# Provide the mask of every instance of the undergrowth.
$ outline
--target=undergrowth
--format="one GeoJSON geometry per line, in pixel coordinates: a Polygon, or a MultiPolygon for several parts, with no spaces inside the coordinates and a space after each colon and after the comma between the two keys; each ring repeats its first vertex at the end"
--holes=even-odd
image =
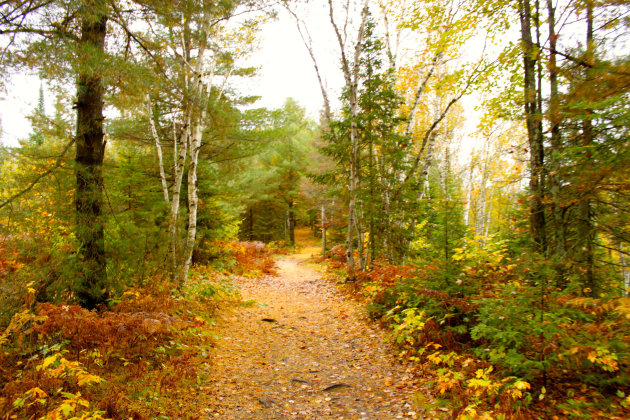
{"type": "Polygon", "coordinates": [[[158,278],[149,286],[129,289],[112,301],[112,306],[98,311],[89,311],[73,304],[36,302],[36,289],[29,283],[22,294],[22,304],[0,336],[0,417],[22,419],[146,419],[199,417],[201,408],[197,396],[207,375],[205,367],[209,363],[214,337],[211,331],[214,316],[225,301],[241,301],[238,289],[229,281],[232,274],[252,276],[272,273],[275,269],[269,251],[254,244],[224,244],[225,254],[237,262],[220,270],[208,265],[195,265],[185,288],[179,291],[165,280],[158,278]]]}
{"type": "Polygon", "coordinates": [[[232,274],[245,276],[276,275],[277,271],[273,257],[277,252],[279,248],[277,246],[271,247],[267,246],[262,242],[241,242],[215,241],[202,248],[206,251],[197,261],[208,265],[218,271],[228,272],[232,274]]]}
{"type": "MultiPolygon", "coordinates": [[[[369,315],[390,328],[390,338],[400,346],[400,357],[413,362],[425,385],[430,385],[436,398],[449,400],[454,418],[466,419],[529,418],[629,418],[630,412],[630,299],[613,293],[596,298],[582,296],[570,287],[561,289],[554,287],[547,261],[525,256],[512,259],[504,243],[469,240],[466,247],[457,250],[452,261],[458,266],[448,272],[440,260],[415,262],[405,266],[393,265],[383,261],[377,262],[367,271],[359,274],[355,282],[345,284],[364,300],[369,315]]],[[[344,278],[345,250],[338,246],[329,253],[328,266],[340,279],[344,278]]]]}

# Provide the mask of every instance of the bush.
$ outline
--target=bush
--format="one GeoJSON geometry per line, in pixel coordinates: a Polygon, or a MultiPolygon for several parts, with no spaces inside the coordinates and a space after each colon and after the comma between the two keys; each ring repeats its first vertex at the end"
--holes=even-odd
{"type": "MultiPolygon", "coordinates": [[[[534,254],[512,256],[507,241],[476,237],[463,239],[463,247],[456,249],[452,257],[458,264],[459,275],[452,268],[446,273],[442,260],[416,261],[413,267],[376,263],[370,272],[359,274],[356,288],[367,300],[367,313],[387,324],[391,330],[391,338],[402,347],[401,356],[418,364],[426,375],[434,375],[433,385],[440,394],[453,399],[457,408],[454,414],[467,418],[514,416],[526,409],[535,416],[550,417],[554,415],[590,418],[621,414],[630,407],[630,377],[627,372],[630,365],[630,298],[615,296],[588,298],[573,293],[571,288],[559,289],[554,264],[534,254]]],[[[343,260],[341,254],[333,249],[331,267],[338,267],[343,260]]]]}

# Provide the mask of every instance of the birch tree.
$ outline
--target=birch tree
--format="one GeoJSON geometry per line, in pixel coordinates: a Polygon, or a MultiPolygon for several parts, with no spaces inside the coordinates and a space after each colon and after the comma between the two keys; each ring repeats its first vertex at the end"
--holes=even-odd
{"type": "MultiPolygon", "coordinates": [[[[360,221],[357,214],[357,192],[359,179],[358,168],[359,138],[356,120],[359,110],[358,105],[359,69],[365,27],[369,13],[368,0],[354,1],[340,7],[334,4],[332,0],[328,0],[327,5],[330,26],[337,44],[340,64],[344,82],[344,91],[346,92],[351,122],[349,128],[350,146],[349,155],[348,194],[346,248],[346,267],[348,278],[354,278],[355,274],[354,247],[355,231],[359,248],[359,266],[363,266],[363,233],[360,221]],[[351,34],[350,28],[354,30],[351,34]]],[[[333,119],[328,90],[324,83],[320,70],[321,66],[314,52],[313,42],[306,24],[286,2],[285,4],[296,20],[298,29],[312,60],[321,90],[324,102],[324,113],[326,121],[330,123],[333,119]]]]}
{"type": "MultiPolygon", "coordinates": [[[[199,200],[198,173],[200,151],[206,144],[204,138],[208,126],[209,114],[222,99],[234,73],[247,74],[236,67],[237,63],[251,52],[255,45],[254,38],[261,15],[252,16],[252,20],[236,21],[235,14],[244,14],[249,11],[236,1],[219,6],[211,2],[188,2],[168,20],[181,22],[177,26],[157,28],[147,36],[153,38],[145,42],[167,46],[159,51],[162,56],[166,56],[172,67],[173,76],[165,75],[164,85],[171,87],[168,100],[178,104],[170,109],[170,120],[173,155],[172,182],[170,203],[169,230],[170,243],[169,260],[172,281],[183,287],[187,279],[196,243],[199,200]],[[185,239],[181,242],[179,230],[182,187],[186,175],[187,221],[185,239]]],[[[147,97],[147,109],[149,113],[149,123],[157,152],[161,183],[165,200],[169,202],[169,194],[165,188],[166,182],[160,131],[168,133],[168,129],[158,130],[152,113],[151,96],[147,97]]],[[[158,92],[155,96],[157,101],[160,97],[158,92]]]]}

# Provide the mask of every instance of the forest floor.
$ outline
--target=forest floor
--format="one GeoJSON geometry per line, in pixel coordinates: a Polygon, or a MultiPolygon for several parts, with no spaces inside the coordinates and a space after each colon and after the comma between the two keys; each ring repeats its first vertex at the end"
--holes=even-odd
{"type": "MultiPolygon", "coordinates": [[[[235,283],[240,287],[243,301],[256,303],[224,310],[213,329],[218,336],[207,369],[203,396],[206,418],[237,419],[373,419],[424,418],[427,413],[417,407],[418,391],[410,369],[396,361],[393,347],[385,341],[386,332],[367,319],[359,303],[344,295],[336,285],[326,279],[308,259],[320,250],[311,244],[296,253],[278,258],[279,275],[258,279],[236,278],[235,283]]],[[[445,410],[431,413],[430,418],[446,415],[445,410]]]]}

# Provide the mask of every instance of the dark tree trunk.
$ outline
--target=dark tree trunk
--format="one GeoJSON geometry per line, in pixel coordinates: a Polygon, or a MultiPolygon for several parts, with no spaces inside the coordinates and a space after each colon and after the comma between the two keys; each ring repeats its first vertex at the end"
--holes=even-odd
{"type": "MultiPolygon", "coordinates": [[[[593,215],[589,188],[586,193],[579,201],[577,213],[577,224],[576,259],[582,275],[584,287],[588,290],[588,294],[595,296],[597,295],[597,286],[594,274],[594,264],[593,249],[595,233],[593,223],[593,215]]],[[[594,64],[593,14],[593,5],[592,1],[587,1],[587,39],[586,62],[590,64],[594,64]]],[[[586,114],[583,121],[582,134],[582,142],[581,146],[587,148],[593,145],[594,139],[594,132],[592,122],[592,110],[586,109],[586,114]]],[[[590,69],[586,68],[586,72],[585,89],[591,89],[593,82],[590,69]]],[[[593,92],[587,92],[586,98],[592,98],[593,92]]]]}
{"type": "Polygon", "coordinates": [[[521,41],[523,45],[524,73],[524,101],[528,139],[530,150],[530,179],[529,183],[531,195],[530,204],[530,229],[536,252],[542,253],[546,251],[547,245],[545,227],[545,217],[543,201],[544,187],[543,154],[544,156],[542,125],[542,114],[539,108],[538,92],[541,86],[537,86],[536,71],[536,66],[538,59],[538,53],[535,49],[531,34],[532,24],[531,6],[529,0],[519,0],[519,11],[521,27],[521,41]]]}
{"type": "MultiPolygon", "coordinates": [[[[107,301],[106,284],[107,277],[104,232],[104,220],[102,212],[103,202],[103,181],[102,170],[105,147],[103,124],[103,96],[104,92],[102,76],[92,63],[82,63],[78,72],[77,99],[76,106],[77,114],[76,150],[75,163],[76,185],[76,236],[80,246],[79,254],[82,270],[76,290],[81,305],[87,308],[92,308],[107,301]]],[[[94,61],[92,54],[103,54],[105,47],[107,18],[101,4],[88,3],[82,22],[80,45],[83,54],[87,54],[94,61]]]]}
{"type": "Polygon", "coordinates": [[[551,208],[555,238],[555,247],[554,251],[560,262],[557,278],[559,287],[564,287],[564,270],[562,265],[565,261],[567,252],[566,239],[566,224],[564,220],[564,207],[560,196],[561,184],[559,175],[560,167],[560,155],[562,151],[562,140],[560,130],[561,115],[559,107],[558,74],[556,52],[557,35],[555,29],[555,11],[552,0],[547,0],[550,51],[549,58],[550,97],[549,104],[549,117],[551,137],[551,148],[552,150],[550,162],[549,183],[552,204],[551,208]]]}
{"type": "Polygon", "coordinates": [[[248,238],[249,242],[254,240],[254,218],[253,209],[254,208],[250,207],[249,212],[249,221],[248,238]]]}
{"type": "Polygon", "coordinates": [[[322,249],[322,255],[326,255],[327,243],[327,226],[325,205],[323,202],[321,205],[321,227],[322,249]]]}
{"type": "Polygon", "coordinates": [[[288,221],[288,230],[289,242],[291,246],[295,245],[295,224],[294,205],[293,200],[289,200],[288,221]]]}

